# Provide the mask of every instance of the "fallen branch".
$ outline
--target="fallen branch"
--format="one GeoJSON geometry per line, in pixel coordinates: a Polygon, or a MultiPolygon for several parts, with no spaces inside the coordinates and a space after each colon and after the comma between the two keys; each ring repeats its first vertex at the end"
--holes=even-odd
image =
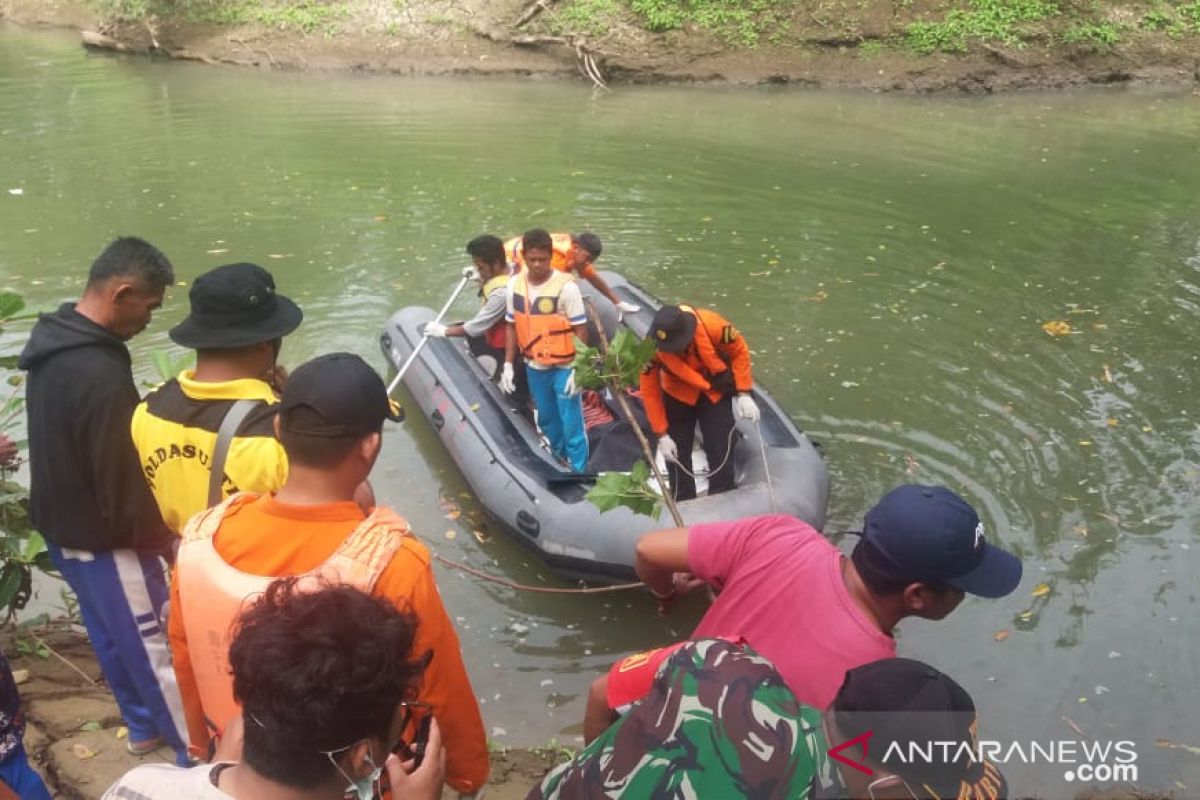
{"type": "Polygon", "coordinates": [[[511,27],[517,29],[522,27],[534,19],[534,18],[554,4],[558,0],[536,0],[528,5],[511,27]]]}
{"type": "Polygon", "coordinates": [[[37,642],[53,655],[85,679],[90,684],[94,686],[99,685],[97,681],[92,678],[78,666],[54,649],[40,637],[35,633],[29,630],[29,636],[37,642]]]}
{"type": "Polygon", "coordinates": [[[138,53],[143,52],[106,34],[96,31],[83,30],[80,34],[83,46],[95,49],[107,50],[124,53],[138,53]]]}

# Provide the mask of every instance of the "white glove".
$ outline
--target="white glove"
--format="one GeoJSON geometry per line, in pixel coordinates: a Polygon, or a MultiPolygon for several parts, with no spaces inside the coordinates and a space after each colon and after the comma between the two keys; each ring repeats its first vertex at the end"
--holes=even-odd
{"type": "Polygon", "coordinates": [[[737,418],[756,422],[760,419],[760,410],[749,394],[743,393],[739,393],[734,400],[734,410],[737,418]]]}
{"type": "Polygon", "coordinates": [[[498,387],[503,394],[513,394],[516,390],[514,372],[514,368],[512,363],[507,362],[503,365],[500,379],[498,383],[498,387]]]}
{"type": "Polygon", "coordinates": [[[658,441],[658,454],[662,457],[665,462],[669,462],[676,461],[678,456],[678,449],[676,444],[672,438],[668,435],[661,435],[658,441]]]}
{"type": "Polygon", "coordinates": [[[575,384],[575,373],[573,369],[571,369],[564,385],[564,394],[569,397],[576,395],[578,391],[575,384]]]}
{"type": "Polygon", "coordinates": [[[633,313],[637,312],[641,309],[640,305],[635,304],[625,301],[621,301],[615,304],[619,310],[624,313],[633,313]]]}
{"type": "Polygon", "coordinates": [[[426,324],[424,330],[424,334],[429,337],[440,338],[444,338],[447,334],[447,326],[441,323],[433,321],[426,324]]]}
{"type": "Polygon", "coordinates": [[[473,266],[469,266],[463,268],[461,275],[464,280],[475,278],[477,275],[477,271],[473,266]]]}

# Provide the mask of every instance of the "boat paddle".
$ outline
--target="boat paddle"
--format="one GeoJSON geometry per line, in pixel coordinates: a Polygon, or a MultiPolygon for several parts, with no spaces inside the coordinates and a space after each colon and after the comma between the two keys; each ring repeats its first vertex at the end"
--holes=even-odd
{"type": "MultiPolygon", "coordinates": [[[[395,390],[406,372],[413,363],[429,339],[429,335],[423,332],[421,338],[416,345],[413,351],[400,368],[386,390],[389,397],[395,390]]],[[[443,306],[433,321],[439,323],[468,283],[476,274],[473,267],[465,267],[462,274],[462,279],[450,297],[443,306]]]]}

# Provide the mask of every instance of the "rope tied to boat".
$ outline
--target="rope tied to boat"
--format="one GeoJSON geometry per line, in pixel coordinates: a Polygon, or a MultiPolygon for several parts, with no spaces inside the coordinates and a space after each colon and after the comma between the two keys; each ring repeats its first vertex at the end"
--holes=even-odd
{"type": "Polygon", "coordinates": [[[574,588],[533,586],[522,584],[484,572],[446,557],[433,551],[433,557],[442,564],[458,570],[484,581],[516,590],[549,594],[595,594],[644,588],[644,584],[640,582],[611,585],[607,586],[574,588]]]}

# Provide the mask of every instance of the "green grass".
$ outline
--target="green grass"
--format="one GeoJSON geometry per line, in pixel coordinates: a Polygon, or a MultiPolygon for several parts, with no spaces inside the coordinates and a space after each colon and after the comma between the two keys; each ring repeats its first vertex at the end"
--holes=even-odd
{"type": "Polygon", "coordinates": [[[622,11],[621,6],[614,0],[570,0],[570,2],[555,10],[546,23],[554,34],[579,33],[597,37],[609,30],[613,21],[618,18],[622,11]]]}
{"type": "Polygon", "coordinates": [[[1071,44],[1087,44],[1104,48],[1111,47],[1121,41],[1121,30],[1119,26],[1111,22],[1088,22],[1076,24],[1064,31],[1061,38],[1064,43],[1071,44]]]}
{"type": "Polygon", "coordinates": [[[965,52],[970,41],[995,41],[1011,46],[1021,46],[1027,35],[1029,25],[1059,14],[1060,10],[1055,0],[969,0],[970,9],[954,9],[948,12],[942,21],[934,22],[921,21],[910,23],[905,30],[906,41],[910,47],[919,53],[928,54],[939,51],[950,52],[965,52]]]}
{"type": "Polygon", "coordinates": [[[862,41],[858,46],[857,51],[860,57],[868,60],[876,58],[882,55],[887,48],[886,43],[876,39],[862,41]]]}
{"type": "Polygon", "coordinates": [[[337,34],[340,22],[350,18],[350,8],[343,3],[302,0],[263,2],[256,0],[91,0],[90,4],[107,19],[119,21],[136,21],[155,16],[163,19],[180,18],[184,20],[225,24],[244,24],[255,23],[274,27],[298,30],[308,33],[320,31],[328,35],[337,34]]]}
{"type": "Polygon", "coordinates": [[[786,0],[629,0],[629,7],[638,14],[646,28],[652,31],[674,30],[692,24],[709,31],[728,43],[735,43],[750,47],[757,46],[763,36],[771,37],[785,22],[787,11],[797,4],[786,0]]]}

